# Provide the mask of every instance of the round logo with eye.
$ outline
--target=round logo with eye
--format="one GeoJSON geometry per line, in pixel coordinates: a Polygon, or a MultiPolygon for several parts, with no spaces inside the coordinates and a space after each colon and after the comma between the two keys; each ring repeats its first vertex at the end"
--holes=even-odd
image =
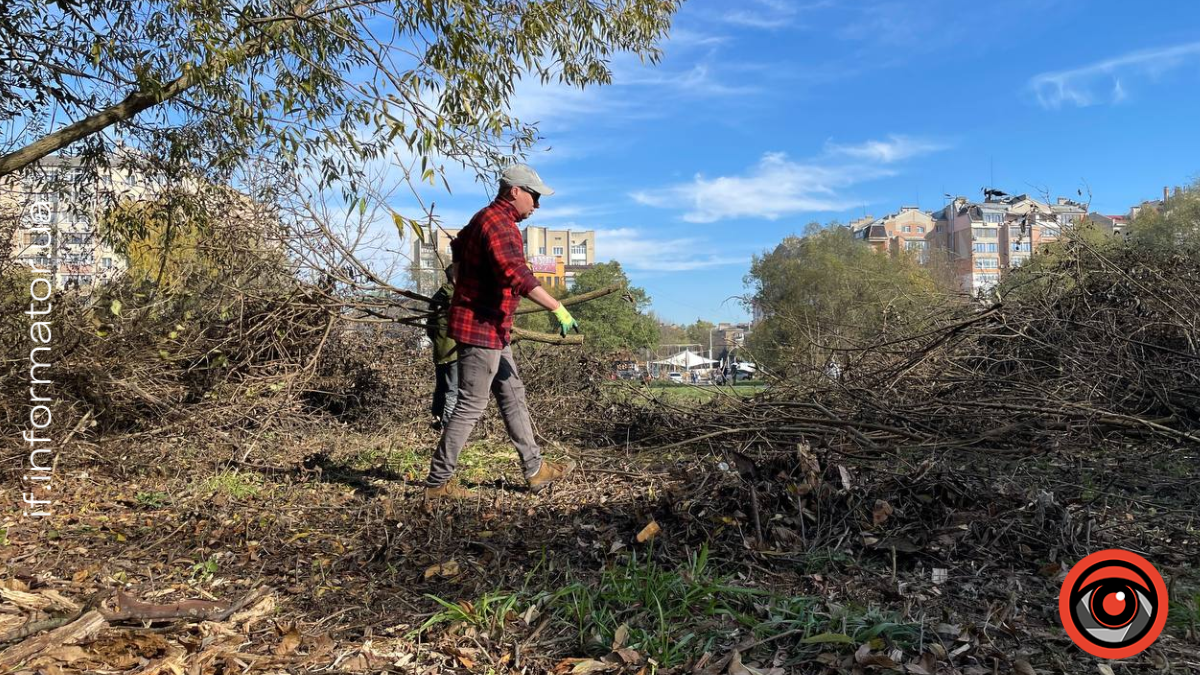
{"type": "Polygon", "coordinates": [[[1095,656],[1108,659],[1126,658],[1142,652],[1157,639],[1166,624],[1168,607],[1167,587],[1160,573],[1144,558],[1128,551],[1111,549],[1086,556],[1069,572],[1060,591],[1059,604],[1060,618],[1068,635],[1082,649],[1095,656]]]}

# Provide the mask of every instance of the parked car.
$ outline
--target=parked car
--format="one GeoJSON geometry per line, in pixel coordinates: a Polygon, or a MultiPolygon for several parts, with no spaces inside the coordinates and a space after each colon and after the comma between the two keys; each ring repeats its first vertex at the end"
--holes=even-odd
{"type": "Polygon", "coordinates": [[[672,372],[668,374],[668,378],[671,382],[676,383],[682,383],[683,379],[682,374],[678,372],[672,372]]]}

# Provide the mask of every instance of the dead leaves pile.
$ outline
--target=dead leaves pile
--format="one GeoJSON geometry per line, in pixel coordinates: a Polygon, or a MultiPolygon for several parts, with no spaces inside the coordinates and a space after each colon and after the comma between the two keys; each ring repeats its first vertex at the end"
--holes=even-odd
{"type": "Polygon", "coordinates": [[[629,626],[623,624],[616,629],[610,651],[608,654],[599,659],[583,658],[570,658],[560,661],[553,670],[556,675],[596,673],[633,673],[641,675],[654,671],[658,665],[653,659],[647,658],[637,651],[626,646],[630,632],[629,626]]]}
{"type": "Polygon", "coordinates": [[[336,659],[333,640],[327,635],[305,636],[295,625],[285,625],[275,618],[278,603],[271,594],[260,598],[257,602],[222,621],[177,621],[122,625],[106,620],[114,613],[88,600],[71,599],[53,588],[31,588],[19,578],[0,580],[0,658],[0,672],[26,674],[71,675],[77,673],[114,672],[135,672],[139,675],[200,675],[219,671],[230,672],[277,671],[282,668],[325,665],[336,659]]]}

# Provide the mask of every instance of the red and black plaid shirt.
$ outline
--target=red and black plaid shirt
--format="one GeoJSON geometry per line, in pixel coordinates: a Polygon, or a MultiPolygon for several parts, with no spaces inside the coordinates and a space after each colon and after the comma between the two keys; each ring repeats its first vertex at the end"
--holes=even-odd
{"type": "Polygon", "coordinates": [[[538,286],[539,282],[527,266],[522,239],[516,224],[517,211],[509,202],[498,199],[476,214],[452,242],[452,256],[457,265],[457,280],[449,314],[448,335],[460,343],[500,350],[509,343],[514,312],[521,298],[538,286]]]}

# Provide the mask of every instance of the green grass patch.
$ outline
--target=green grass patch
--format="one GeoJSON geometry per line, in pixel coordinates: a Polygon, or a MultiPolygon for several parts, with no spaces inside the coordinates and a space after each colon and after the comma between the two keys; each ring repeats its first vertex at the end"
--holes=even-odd
{"type": "Polygon", "coordinates": [[[551,614],[555,627],[573,632],[579,652],[598,657],[610,652],[619,633],[625,639],[622,645],[654,660],[660,668],[672,668],[693,662],[706,652],[722,653],[743,640],[763,640],[789,632],[781,641],[794,659],[803,659],[831,649],[853,649],[864,642],[881,649],[886,642],[904,647],[916,642],[920,627],[898,621],[895,617],[878,609],[853,606],[827,607],[815,598],[785,595],[762,589],[738,586],[712,569],[705,546],[677,567],[663,567],[649,555],[632,554],[601,573],[599,580],[574,580],[555,591],[532,592],[528,589],[531,571],[524,590],[491,592],[472,602],[454,602],[428,595],[440,608],[413,635],[438,626],[471,626],[496,640],[504,638],[510,624],[534,608],[551,614]]]}
{"type": "Polygon", "coordinates": [[[1167,623],[1167,627],[1185,637],[1190,636],[1195,640],[1200,640],[1200,590],[1176,588],[1170,599],[1167,623]]]}
{"type": "Polygon", "coordinates": [[[626,646],[654,659],[665,669],[685,663],[724,640],[737,627],[752,629],[759,623],[753,612],[754,601],[768,595],[764,591],[734,586],[713,575],[708,567],[708,548],[703,548],[678,569],[663,568],[649,557],[633,555],[624,562],[604,571],[599,584],[574,583],[556,593],[551,604],[576,631],[580,647],[599,655],[612,646],[616,632],[624,626],[628,636],[626,646]]]}
{"type": "Polygon", "coordinates": [[[261,490],[259,477],[232,470],[224,470],[202,481],[200,488],[202,492],[214,494],[224,494],[234,498],[241,499],[258,495],[261,490]]]}
{"type": "Polygon", "coordinates": [[[156,491],[149,491],[147,492],[138,492],[135,496],[135,502],[142,507],[157,509],[166,506],[170,501],[170,496],[164,492],[156,491]]]}
{"type": "Polygon", "coordinates": [[[446,624],[450,625],[459,624],[472,627],[497,639],[503,639],[505,624],[516,619],[518,609],[528,608],[529,602],[522,603],[520,594],[516,593],[495,592],[486,594],[474,602],[461,601],[453,603],[433,595],[425,596],[444,608],[427,619],[418,629],[417,634],[436,626],[446,624]]]}
{"type": "MultiPolygon", "coordinates": [[[[491,481],[510,471],[515,477],[520,475],[518,453],[509,442],[483,440],[467,444],[460,453],[456,476],[461,481],[476,483],[491,481]]],[[[388,446],[365,449],[350,459],[349,463],[352,468],[363,470],[382,467],[394,473],[415,478],[423,477],[428,471],[433,447],[421,448],[388,446]]]]}
{"type": "Polygon", "coordinates": [[[707,404],[722,399],[751,397],[766,390],[766,384],[762,382],[744,383],[733,385],[694,385],[655,381],[649,387],[628,382],[614,382],[608,384],[607,393],[613,401],[651,405],[654,401],[679,406],[694,406],[707,404]]]}

